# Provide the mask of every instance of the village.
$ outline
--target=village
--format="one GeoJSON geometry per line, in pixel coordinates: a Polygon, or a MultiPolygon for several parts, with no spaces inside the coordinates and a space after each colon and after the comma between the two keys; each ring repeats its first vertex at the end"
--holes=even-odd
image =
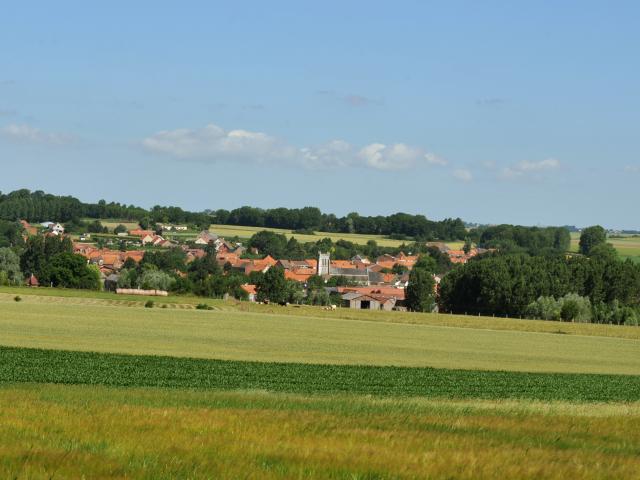
{"type": "MultiPolygon", "coordinates": [[[[86,233],[71,235],[74,253],[83,256],[89,265],[93,265],[99,269],[102,285],[105,290],[120,293],[150,292],[146,290],[118,288],[121,270],[129,263],[140,263],[147,252],[160,251],[168,249],[179,249],[184,252],[186,264],[206,256],[208,251],[215,252],[215,260],[225,273],[239,273],[249,278],[253,272],[266,273],[269,269],[277,267],[283,269],[285,279],[298,282],[305,291],[311,278],[320,276],[328,285],[324,288],[335,299],[339,295],[341,307],[357,309],[384,310],[405,310],[405,290],[409,282],[409,274],[420,256],[400,251],[397,255],[384,254],[372,259],[359,254],[345,260],[331,258],[330,252],[319,252],[318,257],[294,260],[263,254],[255,248],[247,248],[241,241],[228,241],[208,230],[189,233],[189,227],[181,225],[157,224],[155,230],[137,228],[126,230],[116,228],[114,234],[106,238],[86,233]],[[337,276],[341,281],[330,286],[329,281],[337,276]],[[181,232],[179,237],[173,232],[181,232]]],[[[452,264],[463,264],[484,250],[473,247],[467,251],[452,249],[444,242],[427,242],[427,246],[434,248],[447,257],[452,264]]],[[[26,234],[63,237],[68,235],[63,224],[56,222],[44,222],[34,226],[23,220],[22,225],[26,234]]],[[[249,301],[257,301],[256,284],[245,283],[241,285],[249,301]]],[[[38,286],[38,279],[31,275],[27,282],[31,286],[38,286]]],[[[437,275],[433,275],[436,294],[441,278],[437,275]]],[[[167,292],[157,292],[159,296],[167,292]]]]}

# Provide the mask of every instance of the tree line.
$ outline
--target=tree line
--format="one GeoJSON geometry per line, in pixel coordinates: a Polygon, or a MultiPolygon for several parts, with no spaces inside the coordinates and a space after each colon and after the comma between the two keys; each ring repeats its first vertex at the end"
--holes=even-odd
{"type": "Polygon", "coordinates": [[[85,203],[71,196],[58,196],[39,191],[32,192],[26,188],[6,194],[0,193],[0,219],[11,220],[24,219],[30,222],[55,221],[66,222],[79,220],[83,218],[120,219],[139,222],[144,229],[159,223],[190,224],[204,229],[213,223],[232,225],[288,229],[300,231],[322,231],[340,233],[379,234],[401,239],[410,238],[425,240],[463,240],[467,234],[464,223],[461,219],[428,220],[424,215],[398,213],[387,216],[362,216],[354,212],[342,217],[321,212],[317,207],[263,209],[245,206],[230,211],[222,209],[191,212],[175,206],[155,206],[149,209],[102,200],[96,203],[85,203]]]}
{"type": "Polygon", "coordinates": [[[637,324],[640,319],[640,266],[629,260],[621,261],[611,245],[606,243],[606,235],[602,227],[597,226],[584,229],[580,243],[581,256],[545,252],[540,254],[500,252],[482,255],[453,270],[442,279],[440,290],[440,308],[446,312],[605,323],[637,324]]]}

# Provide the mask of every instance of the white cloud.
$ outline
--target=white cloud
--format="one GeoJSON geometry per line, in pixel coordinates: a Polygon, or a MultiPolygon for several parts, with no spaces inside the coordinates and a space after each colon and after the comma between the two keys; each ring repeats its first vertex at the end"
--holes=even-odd
{"type": "Polygon", "coordinates": [[[504,179],[514,179],[529,176],[533,176],[538,175],[546,171],[556,170],[560,167],[560,163],[557,159],[549,158],[537,162],[527,161],[522,161],[514,165],[502,169],[500,177],[504,179]]]}
{"type": "Polygon", "coordinates": [[[455,169],[452,173],[454,177],[455,178],[463,182],[468,182],[472,181],[473,177],[471,171],[467,169],[459,168],[460,169],[455,169]]]}
{"type": "Polygon", "coordinates": [[[421,154],[421,150],[400,143],[389,146],[379,143],[375,143],[363,147],[358,154],[358,157],[362,159],[367,166],[381,170],[393,170],[406,169],[413,166],[421,154]]]}
{"type": "Polygon", "coordinates": [[[422,149],[399,143],[389,145],[374,143],[358,148],[342,140],[333,140],[322,145],[299,148],[264,133],[241,130],[227,131],[216,125],[211,124],[201,129],[181,129],[159,132],[146,138],[142,142],[143,147],[149,151],[168,155],[176,158],[206,161],[276,162],[297,165],[313,169],[337,167],[363,167],[386,171],[408,169],[417,165],[422,160],[427,164],[447,165],[445,161],[433,154],[426,154],[422,149]]]}
{"type": "Polygon", "coordinates": [[[143,140],[143,146],[150,151],[166,154],[183,159],[228,159],[260,162],[276,157],[286,157],[292,154],[289,147],[283,145],[275,138],[259,132],[252,132],[244,130],[236,130],[226,131],[216,125],[210,124],[199,130],[181,129],[169,131],[161,131],[143,140]]]}
{"type": "Polygon", "coordinates": [[[431,153],[426,153],[425,155],[424,153],[424,158],[428,164],[433,165],[440,166],[444,166],[448,165],[448,161],[445,159],[435,154],[431,153]]]}
{"type": "Polygon", "coordinates": [[[0,129],[0,135],[3,137],[16,142],[32,144],[65,145],[73,141],[73,138],[69,135],[57,133],[48,133],[34,127],[24,124],[11,124],[0,129]]]}
{"type": "Polygon", "coordinates": [[[304,147],[299,150],[301,163],[308,168],[347,167],[353,163],[354,153],[354,149],[349,143],[342,140],[334,140],[323,145],[316,147],[304,147]]]}

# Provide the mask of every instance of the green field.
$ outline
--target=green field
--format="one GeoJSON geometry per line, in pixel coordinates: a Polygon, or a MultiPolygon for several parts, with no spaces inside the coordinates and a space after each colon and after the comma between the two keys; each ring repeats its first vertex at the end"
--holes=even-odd
{"type": "MultiPolygon", "coordinates": [[[[227,238],[238,237],[246,240],[258,232],[265,230],[283,234],[288,238],[294,237],[299,241],[303,243],[310,242],[315,242],[324,238],[329,238],[334,242],[342,239],[358,244],[364,245],[370,240],[376,241],[379,246],[388,247],[398,247],[404,243],[406,244],[411,243],[411,239],[402,241],[390,239],[382,235],[366,234],[333,233],[327,232],[316,232],[312,235],[308,234],[298,234],[288,229],[224,225],[215,224],[210,226],[210,231],[222,237],[227,238]]],[[[108,219],[100,221],[102,225],[112,229],[121,224],[125,226],[128,230],[139,228],[138,223],[127,221],[120,221],[108,219]]],[[[169,238],[182,239],[195,238],[198,232],[166,232],[165,236],[169,238]]],[[[460,241],[446,242],[452,249],[461,249],[464,242],[460,241]]],[[[89,222],[96,219],[83,219],[89,222]]]]}
{"type": "MultiPolygon", "coordinates": [[[[312,235],[295,233],[291,230],[261,227],[253,227],[222,225],[211,225],[210,231],[222,237],[230,238],[235,236],[246,239],[249,238],[257,232],[264,230],[272,231],[278,233],[284,234],[287,238],[294,237],[300,242],[304,243],[309,242],[315,242],[324,238],[329,238],[334,242],[341,240],[346,240],[358,244],[365,245],[369,240],[374,240],[379,246],[388,247],[398,247],[412,242],[412,240],[393,240],[381,235],[365,234],[332,233],[328,232],[316,232],[312,235]]],[[[463,242],[446,242],[452,248],[462,248],[463,242]]]]}
{"type": "Polygon", "coordinates": [[[40,302],[30,301],[14,302],[9,294],[0,297],[0,317],[1,345],[87,351],[180,356],[255,361],[414,366],[425,367],[495,370],[553,372],[633,374],[640,372],[640,341],[622,338],[453,327],[324,317],[229,310],[204,311],[187,309],[178,313],[173,309],[148,309],[109,304],[71,303],[61,297],[40,302]]]}
{"type": "MultiPolygon", "coordinates": [[[[640,236],[634,236],[628,235],[619,237],[612,238],[608,238],[607,242],[613,245],[620,257],[624,259],[628,258],[640,263],[640,236]]],[[[575,232],[571,234],[571,252],[578,252],[580,234],[575,232]]]]}
{"type": "Polygon", "coordinates": [[[144,309],[144,297],[52,289],[0,288],[0,478],[30,479],[71,478],[316,478],[341,479],[432,478],[637,478],[640,465],[640,328],[461,316],[283,307],[239,302],[207,301],[215,310],[195,310],[196,297],[154,298],[160,308],[144,309]]]}

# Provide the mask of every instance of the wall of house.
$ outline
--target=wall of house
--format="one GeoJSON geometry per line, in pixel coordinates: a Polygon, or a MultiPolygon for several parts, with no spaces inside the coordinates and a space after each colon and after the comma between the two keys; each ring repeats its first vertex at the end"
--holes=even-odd
{"type": "MultiPolygon", "coordinates": [[[[359,299],[354,299],[349,302],[350,304],[350,308],[357,309],[362,309],[362,301],[359,299]]],[[[367,309],[374,310],[380,310],[381,308],[380,304],[378,301],[372,300],[369,303],[369,308],[367,309]]]]}

